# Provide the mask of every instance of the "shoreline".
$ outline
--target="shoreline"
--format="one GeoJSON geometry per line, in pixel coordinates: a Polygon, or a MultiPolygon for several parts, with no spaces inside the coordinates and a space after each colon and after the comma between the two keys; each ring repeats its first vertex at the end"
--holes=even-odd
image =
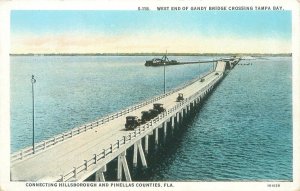
{"type": "MultiPolygon", "coordinates": [[[[54,53],[44,53],[46,54],[40,53],[36,54],[32,53],[28,53],[26,54],[8,54],[11,56],[163,56],[166,54],[164,53],[81,53],[54,53]]],[[[255,53],[235,53],[237,54],[231,53],[219,53],[221,54],[213,53],[168,53],[168,56],[244,56],[263,57],[267,56],[286,57],[291,57],[293,53],[280,53],[276,54],[268,53],[261,54],[255,53]]]]}

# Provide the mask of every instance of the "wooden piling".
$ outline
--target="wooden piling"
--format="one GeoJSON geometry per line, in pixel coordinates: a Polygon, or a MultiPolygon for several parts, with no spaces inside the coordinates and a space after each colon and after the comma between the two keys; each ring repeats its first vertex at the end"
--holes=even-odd
{"type": "Polygon", "coordinates": [[[138,152],[137,143],[135,143],[134,146],[133,159],[133,166],[136,167],[137,165],[137,158],[138,152]]]}
{"type": "Polygon", "coordinates": [[[155,131],[155,143],[157,146],[158,142],[158,128],[156,128],[155,131]]]}
{"type": "Polygon", "coordinates": [[[147,139],[149,139],[149,135],[146,135],[145,138],[145,153],[148,154],[148,144],[149,140],[147,139]]]}
{"type": "Polygon", "coordinates": [[[138,149],[141,159],[143,167],[145,167],[146,169],[147,165],[146,158],[145,157],[142,146],[141,141],[140,139],[137,143],[138,149]]]}

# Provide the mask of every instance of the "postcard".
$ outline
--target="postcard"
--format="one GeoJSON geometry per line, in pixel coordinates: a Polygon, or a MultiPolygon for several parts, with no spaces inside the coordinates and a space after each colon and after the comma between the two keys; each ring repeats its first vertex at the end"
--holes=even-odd
{"type": "Polygon", "coordinates": [[[300,88],[298,83],[300,74],[299,59],[300,40],[299,15],[300,2],[294,0],[286,1],[216,1],[196,0],[152,1],[46,1],[42,2],[5,1],[0,3],[1,26],[0,77],[1,89],[0,98],[1,124],[0,191],[19,190],[218,190],[261,190],[296,191],[300,190],[299,142],[300,88]]]}

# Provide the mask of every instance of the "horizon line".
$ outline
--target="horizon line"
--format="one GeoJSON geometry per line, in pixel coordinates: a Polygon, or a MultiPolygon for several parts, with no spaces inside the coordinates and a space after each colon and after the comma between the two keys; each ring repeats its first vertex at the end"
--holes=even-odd
{"type": "MultiPolygon", "coordinates": [[[[166,53],[164,52],[143,52],[141,53],[135,52],[131,53],[9,53],[10,56],[25,55],[46,55],[44,56],[51,55],[142,55],[166,55],[166,53]]],[[[178,53],[170,52],[172,53],[167,53],[167,55],[209,55],[292,55],[292,52],[286,53],[178,53]]]]}

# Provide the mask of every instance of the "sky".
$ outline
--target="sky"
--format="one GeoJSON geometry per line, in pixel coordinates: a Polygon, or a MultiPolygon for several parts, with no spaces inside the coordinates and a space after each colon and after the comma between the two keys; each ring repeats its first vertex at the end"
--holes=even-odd
{"type": "Polygon", "coordinates": [[[178,11],[108,11],[48,10],[15,10],[11,12],[11,53],[15,54],[24,53],[141,53],[164,52],[166,51],[174,53],[291,53],[292,23],[290,11],[178,11]]]}

